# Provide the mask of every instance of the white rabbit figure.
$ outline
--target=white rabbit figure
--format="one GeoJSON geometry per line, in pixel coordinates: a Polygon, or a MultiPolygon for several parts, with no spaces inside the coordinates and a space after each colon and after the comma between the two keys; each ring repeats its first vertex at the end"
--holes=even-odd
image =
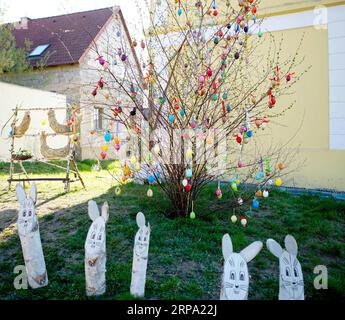
{"type": "Polygon", "coordinates": [[[285,238],[285,246],[286,250],[283,250],[281,246],[275,240],[271,239],[267,239],[266,245],[269,251],[275,256],[279,259],[280,272],[279,285],[279,300],[304,300],[304,284],[302,270],[300,263],[297,258],[298,248],[297,243],[294,237],[288,234],[285,238]]]}
{"type": "Polygon", "coordinates": [[[85,244],[85,263],[86,291],[86,295],[89,296],[101,295],[105,293],[106,289],[106,281],[105,277],[106,269],[106,224],[109,218],[109,207],[106,201],[102,207],[102,214],[101,214],[95,201],[88,201],[88,213],[91,220],[93,221],[88,232],[85,244]]]}
{"type": "Polygon", "coordinates": [[[254,242],[239,253],[234,253],[231,239],[229,234],[224,234],[222,241],[222,249],[224,260],[224,272],[223,272],[221,289],[220,300],[248,300],[249,281],[249,277],[247,265],[260,251],[264,244],[260,241],[254,242]]]}
{"type": "Polygon", "coordinates": [[[150,234],[150,223],[146,227],[145,221],[145,217],[143,213],[139,212],[136,217],[136,221],[139,228],[138,232],[136,233],[134,246],[133,253],[132,276],[130,290],[131,295],[135,297],[144,297],[145,290],[146,274],[147,267],[149,246],[150,234]]]}
{"type": "Polygon", "coordinates": [[[30,189],[29,196],[27,196],[23,187],[19,183],[16,187],[16,195],[20,205],[18,216],[17,225],[18,233],[20,238],[29,286],[34,289],[46,286],[48,283],[48,279],[45,262],[41,241],[38,220],[36,214],[35,205],[37,198],[37,192],[36,185],[32,184],[30,189]]]}

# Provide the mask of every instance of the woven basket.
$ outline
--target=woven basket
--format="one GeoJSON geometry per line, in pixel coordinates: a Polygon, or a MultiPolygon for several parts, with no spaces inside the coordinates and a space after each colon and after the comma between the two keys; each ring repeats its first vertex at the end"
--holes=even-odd
{"type": "Polygon", "coordinates": [[[18,161],[23,161],[28,160],[32,158],[32,155],[18,155],[14,154],[13,156],[12,154],[12,159],[18,161]]]}

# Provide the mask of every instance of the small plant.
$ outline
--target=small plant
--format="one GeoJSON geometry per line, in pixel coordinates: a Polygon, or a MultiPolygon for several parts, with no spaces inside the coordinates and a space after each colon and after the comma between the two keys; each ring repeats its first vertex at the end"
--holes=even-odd
{"type": "Polygon", "coordinates": [[[15,160],[27,160],[32,158],[32,153],[30,151],[23,149],[20,148],[17,152],[13,153],[12,158],[15,160]]]}

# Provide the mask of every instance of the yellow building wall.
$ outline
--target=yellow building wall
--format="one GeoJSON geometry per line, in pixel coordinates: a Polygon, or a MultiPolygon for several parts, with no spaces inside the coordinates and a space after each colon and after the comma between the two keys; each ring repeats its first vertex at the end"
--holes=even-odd
{"type": "Polygon", "coordinates": [[[333,189],[345,191],[345,150],[329,150],[329,116],[328,33],[327,29],[317,29],[309,27],[275,32],[271,33],[278,39],[283,38],[282,62],[295,51],[303,34],[304,38],[303,44],[299,52],[300,57],[305,57],[305,62],[296,69],[296,76],[304,70],[309,64],[313,67],[296,83],[292,90],[292,95],[279,98],[275,107],[277,112],[284,109],[295,100],[295,105],[282,116],[272,120],[265,130],[257,133],[257,139],[263,144],[276,146],[281,145],[286,145],[286,150],[292,153],[297,152],[292,162],[287,164],[287,170],[292,169],[293,173],[282,179],[285,185],[299,187],[333,189]]]}

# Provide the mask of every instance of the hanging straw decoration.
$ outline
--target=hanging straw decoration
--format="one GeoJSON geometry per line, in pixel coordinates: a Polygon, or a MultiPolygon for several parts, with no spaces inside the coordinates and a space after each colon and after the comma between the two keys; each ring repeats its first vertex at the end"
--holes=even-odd
{"type": "Polygon", "coordinates": [[[18,138],[22,137],[26,133],[30,126],[31,121],[30,112],[28,111],[26,111],[22,121],[18,127],[17,125],[14,129],[14,133],[12,134],[18,138]]]}
{"type": "Polygon", "coordinates": [[[41,132],[40,140],[41,146],[40,150],[43,157],[47,159],[58,159],[67,157],[69,153],[70,149],[70,142],[68,141],[67,145],[64,147],[56,149],[53,149],[49,147],[46,140],[47,136],[45,132],[41,132]]]}
{"type": "Polygon", "coordinates": [[[50,127],[52,128],[55,133],[63,134],[71,132],[70,126],[61,124],[59,123],[58,122],[55,115],[55,111],[52,109],[48,111],[48,119],[50,127]]]}

